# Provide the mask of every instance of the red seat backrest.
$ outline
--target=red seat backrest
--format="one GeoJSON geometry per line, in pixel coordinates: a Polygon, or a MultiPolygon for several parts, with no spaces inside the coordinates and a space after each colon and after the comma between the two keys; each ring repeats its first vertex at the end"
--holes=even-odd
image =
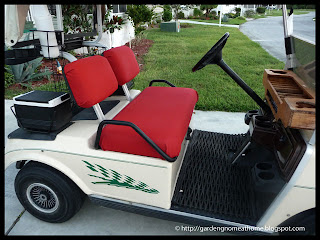
{"type": "Polygon", "coordinates": [[[114,48],[104,51],[103,56],[107,58],[115,74],[118,81],[118,84],[121,86],[130,81],[139,73],[139,66],[133,52],[129,47],[125,46],[122,46],[114,48]]]}
{"type": "Polygon", "coordinates": [[[97,55],[77,60],[66,65],[63,70],[73,95],[75,99],[77,104],[81,107],[85,108],[89,108],[98,103],[102,101],[108,97],[116,91],[118,87],[118,83],[115,75],[107,59],[101,56],[97,55]]]}

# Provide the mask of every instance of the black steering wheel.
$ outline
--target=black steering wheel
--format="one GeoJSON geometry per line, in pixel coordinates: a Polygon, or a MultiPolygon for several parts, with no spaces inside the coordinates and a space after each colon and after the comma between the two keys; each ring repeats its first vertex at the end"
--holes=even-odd
{"type": "Polygon", "coordinates": [[[193,73],[194,72],[201,69],[207,65],[210,64],[217,64],[222,58],[222,50],[229,36],[229,34],[227,31],[218,42],[205,54],[202,58],[192,69],[193,73]]]}

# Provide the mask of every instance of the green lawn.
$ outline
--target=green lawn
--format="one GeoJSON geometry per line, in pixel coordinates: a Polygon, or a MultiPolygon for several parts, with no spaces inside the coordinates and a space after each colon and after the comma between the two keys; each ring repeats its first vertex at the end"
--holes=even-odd
{"type": "Polygon", "coordinates": [[[160,29],[152,29],[145,32],[146,38],[153,39],[154,43],[145,57],[145,70],[138,75],[135,79],[135,88],[144,89],[152,79],[163,79],[168,80],[177,86],[184,87],[193,88],[199,92],[199,100],[195,109],[204,110],[211,110],[237,112],[244,112],[258,107],[254,101],[221,69],[215,65],[209,65],[202,69],[193,73],[191,69],[212,46],[222,37],[225,32],[229,32],[230,36],[223,50],[223,57],[226,63],[241,77],[262,97],[264,97],[264,90],[262,82],[263,74],[264,69],[283,69],[284,63],[271,56],[257,43],[251,41],[248,37],[241,33],[238,29],[223,27],[192,25],[194,27],[188,28],[182,28],[180,33],[161,32],[160,29]]]}
{"type": "MultiPolygon", "coordinates": [[[[257,43],[252,41],[237,29],[233,28],[189,24],[193,27],[185,28],[181,28],[180,33],[161,32],[160,29],[152,29],[145,31],[145,37],[154,41],[154,43],[145,57],[145,69],[135,79],[135,88],[141,90],[147,87],[150,81],[154,79],[163,79],[168,80],[177,86],[182,87],[194,88],[199,94],[199,100],[196,106],[197,110],[208,110],[238,112],[245,112],[258,107],[252,99],[221,69],[215,65],[209,65],[202,69],[193,73],[191,69],[214,44],[222,37],[225,32],[229,32],[230,36],[223,50],[223,57],[226,63],[251,87],[263,98],[264,96],[264,90],[262,82],[264,69],[283,69],[284,63],[271,56],[257,43]]],[[[19,93],[11,93],[5,90],[5,98],[11,98],[19,93]]],[[[36,89],[43,90],[50,90],[46,84],[36,89]]]]}
{"type": "MultiPolygon", "coordinates": [[[[264,18],[270,16],[282,16],[282,10],[280,9],[278,10],[266,10],[265,14],[255,14],[252,18],[256,19],[260,18],[264,18]]],[[[235,18],[229,18],[228,22],[221,22],[221,24],[228,24],[239,25],[244,23],[248,21],[246,20],[242,20],[235,18]]],[[[294,9],[294,14],[297,15],[306,14],[312,11],[315,11],[315,9],[294,9]]],[[[212,23],[219,23],[219,20],[210,20],[192,19],[187,19],[187,20],[203,22],[212,23]]],[[[288,11],[289,14],[290,10],[290,8],[288,11]]]]}

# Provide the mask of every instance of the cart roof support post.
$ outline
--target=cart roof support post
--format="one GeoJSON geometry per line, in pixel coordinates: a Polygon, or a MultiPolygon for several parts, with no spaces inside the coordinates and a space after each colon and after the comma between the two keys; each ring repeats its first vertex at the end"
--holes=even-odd
{"type": "Polygon", "coordinates": [[[291,70],[295,67],[294,58],[294,54],[293,49],[291,36],[293,33],[293,12],[291,11],[288,17],[287,12],[287,10],[286,5],[282,5],[283,18],[284,36],[285,43],[286,57],[287,58],[286,63],[284,69],[288,69],[291,70]]]}

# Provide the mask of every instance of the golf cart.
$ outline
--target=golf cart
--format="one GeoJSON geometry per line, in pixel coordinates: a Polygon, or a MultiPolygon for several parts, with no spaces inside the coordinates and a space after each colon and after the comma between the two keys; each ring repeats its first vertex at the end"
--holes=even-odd
{"type": "MultiPolygon", "coordinates": [[[[304,42],[290,35],[285,37],[288,60],[286,69],[265,69],[263,79],[265,90],[265,100],[261,99],[223,60],[222,51],[230,36],[227,32],[204,56],[191,70],[197,71],[210,64],[218,64],[260,107],[247,112],[244,121],[249,126],[246,134],[227,134],[197,130],[193,123],[193,110],[200,95],[193,89],[178,87],[165,80],[152,80],[147,88],[142,91],[131,89],[127,86],[140,71],[133,52],[129,47],[122,46],[104,50],[101,55],[96,55],[78,60],[65,51],[72,49],[71,41],[60,32],[56,35],[58,48],[57,56],[66,58],[70,62],[63,67],[63,76],[70,91],[64,92],[32,91],[15,97],[12,110],[20,127],[9,134],[5,152],[5,168],[14,163],[19,170],[15,180],[16,195],[26,210],[39,219],[49,222],[65,222],[78,212],[86,196],[95,204],[154,217],[203,226],[230,226],[250,232],[273,233],[276,227],[284,227],[289,234],[289,227],[305,227],[304,234],[312,234],[315,230],[315,125],[314,61],[297,65],[300,61],[297,47],[304,42]],[[120,89],[124,90],[118,94],[113,94],[120,89]]],[[[51,59],[56,47],[49,42],[51,30],[44,29],[45,37],[30,42],[35,46],[29,54],[42,54],[51,59]]],[[[98,31],[101,35],[101,9],[97,6],[98,31]]],[[[106,48],[97,41],[90,43],[83,41],[82,46],[97,46],[106,48]]],[[[288,25],[286,9],[283,5],[284,25],[288,25]]],[[[16,50],[12,55],[20,53],[16,50]]],[[[11,57],[12,63],[16,57],[11,57]]]]}

